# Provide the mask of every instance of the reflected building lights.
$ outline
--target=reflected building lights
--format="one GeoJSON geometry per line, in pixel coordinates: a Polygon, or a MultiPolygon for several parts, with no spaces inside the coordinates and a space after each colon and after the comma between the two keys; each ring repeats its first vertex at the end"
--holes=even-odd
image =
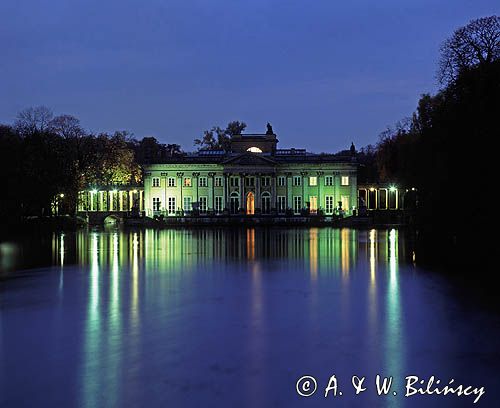
{"type": "Polygon", "coordinates": [[[255,260],[255,229],[253,228],[249,228],[251,229],[247,229],[246,233],[247,237],[246,241],[247,247],[247,259],[251,261],[255,260]]]}
{"type": "Polygon", "coordinates": [[[396,379],[402,378],[402,373],[403,339],[403,331],[401,313],[400,296],[398,270],[398,232],[393,228],[389,233],[389,277],[387,297],[387,306],[386,337],[387,341],[386,350],[386,362],[387,372],[396,379]]]}
{"type": "Polygon", "coordinates": [[[349,234],[350,230],[344,227],[341,231],[341,267],[343,279],[347,278],[349,273],[350,263],[350,253],[349,249],[350,239],[349,234]]]}
{"type": "Polygon", "coordinates": [[[133,236],[132,249],[132,293],[131,316],[132,325],[135,329],[138,325],[139,320],[138,307],[138,278],[139,268],[138,251],[139,249],[138,234],[134,232],[133,236]]]}
{"type": "Polygon", "coordinates": [[[83,385],[82,389],[83,393],[82,400],[84,401],[83,405],[88,407],[95,406],[99,406],[98,401],[100,385],[100,371],[99,367],[100,337],[101,332],[100,321],[100,314],[98,309],[99,303],[99,236],[96,232],[91,235],[91,247],[90,286],[86,320],[85,325],[84,356],[82,377],[83,385]]]}
{"type": "Polygon", "coordinates": [[[309,267],[310,267],[311,276],[312,280],[317,280],[318,270],[318,228],[311,228],[309,232],[310,239],[309,240],[309,259],[310,263],[309,267]]]}

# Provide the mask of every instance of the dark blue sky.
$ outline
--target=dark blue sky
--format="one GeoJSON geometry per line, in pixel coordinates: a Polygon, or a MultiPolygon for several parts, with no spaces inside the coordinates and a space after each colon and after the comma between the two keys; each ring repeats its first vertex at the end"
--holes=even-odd
{"type": "Polygon", "coordinates": [[[153,136],[164,142],[180,143],[185,150],[192,150],[192,140],[214,124],[224,125],[231,120],[244,120],[248,125],[247,132],[264,132],[266,122],[270,120],[281,141],[280,147],[305,147],[313,151],[335,151],[347,147],[352,140],[358,146],[377,142],[380,131],[413,112],[420,94],[437,90],[435,75],[440,43],[458,27],[477,17],[496,14],[500,11],[498,0],[354,0],[350,1],[316,0],[221,0],[137,1],[1,0],[0,5],[0,123],[12,123],[17,112],[25,107],[43,104],[52,108],[56,114],[69,113],[79,117],[84,127],[92,131],[131,130],[136,137],[153,136]]]}

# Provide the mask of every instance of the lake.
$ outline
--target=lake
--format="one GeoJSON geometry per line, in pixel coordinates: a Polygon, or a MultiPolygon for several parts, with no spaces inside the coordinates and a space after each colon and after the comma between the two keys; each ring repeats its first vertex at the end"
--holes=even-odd
{"type": "Polygon", "coordinates": [[[1,407],[207,407],[416,406],[498,406],[500,317],[496,308],[481,301],[481,293],[451,275],[419,268],[417,256],[404,232],[396,229],[363,230],[324,228],[293,228],[122,230],[114,228],[54,233],[40,233],[0,243],[0,403],[1,407]],[[405,395],[408,375],[426,382],[433,375],[441,388],[454,379],[450,387],[461,385],[472,395],[405,395]],[[394,379],[388,395],[377,395],[376,374],[394,379]],[[352,376],[366,377],[360,385],[367,390],[355,395],[352,376]],[[324,397],[327,384],[337,388],[324,397]],[[486,391],[474,405],[481,386],[486,391]]]}

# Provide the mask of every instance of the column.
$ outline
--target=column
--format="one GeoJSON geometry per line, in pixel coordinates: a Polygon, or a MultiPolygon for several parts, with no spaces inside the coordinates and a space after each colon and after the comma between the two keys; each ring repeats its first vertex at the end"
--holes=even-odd
{"type": "Polygon", "coordinates": [[[239,189],[240,203],[239,207],[244,209],[245,208],[244,201],[244,184],[243,186],[244,178],[241,172],[239,175],[239,189]]]}
{"type": "Polygon", "coordinates": [[[307,178],[308,172],[304,171],[302,173],[301,171],[302,181],[302,207],[305,208],[306,208],[306,202],[309,201],[308,194],[308,187],[307,178]]]}
{"type": "Polygon", "coordinates": [[[119,209],[120,211],[124,211],[123,206],[123,192],[121,189],[119,192],[119,209]]]}
{"type": "Polygon", "coordinates": [[[351,192],[350,207],[352,208],[353,206],[357,208],[358,206],[357,187],[356,177],[354,173],[350,173],[349,176],[349,180],[351,187],[351,192]]]}
{"type": "Polygon", "coordinates": [[[333,173],[334,181],[334,208],[337,208],[339,200],[340,202],[341,200],[340,193],[340,184],[339,186],[340,181],[339,172],[335,172],[333,173]]]}
{"type": "Polygon", "coordinates": [[[257,173],[255,176],[255,189],[254,208],[260,208],[262,212],[262,201],[260,197],[261,196],[260,187],[260,182],[262,174],[261,173],[257,173]]]}
{"type": "Polygon", "coordinates": [[[208,202],[207,207],[208,205],[208,211],[212,211],[211,210],[215,212],[215,204],[214,199],[215,201],[214,194],[214,181],[215,173],[213,172],[209,172],[208,175],[208,202]]]}
{"type": "Polygon", "coordinates": [[[182,172],[177,172],[178,185],[180,190],[180,203],[176,205],[182,212],[184,208],[183,197],[183,179],[184,173],[182,172]]]}
{"type": "Polygon", "coordinates": [[[317,176],[318,202],[318,212],[320,208],[324,210],[322,198],[322,186],[321,184],[324,173],[323,171],[317,171],[317,176]]]}
{"type": "Polygon", "coordinates": [[[228,208],[229,208],[229,188],[228,175],[226,172],[223,177],[223,209],[228,208]]]}
{"type": "Polygon", "coordinates": [[[272,203],[271,207],[275,209],[277,213],[277,208],[276,183],[276,175],[274,172],[271,177],[271,203],[272,203]]]}
{"type": "Polygon", "coordinates": [[[291,172],[287,172],[285,173],[286,177],[286,184],[287,196],[287,200],[286,207],[289,208],[293,208],[292,197],[292,174],[291,172]]]}
{"type": "Polygon", "coordinates": [[[229,196],[228,189],[228,175],[229,174],[225,173],[223,175],[223,200],[224,206],[223,211],[225,208],[229,208],[228,197],[229,196]]]}

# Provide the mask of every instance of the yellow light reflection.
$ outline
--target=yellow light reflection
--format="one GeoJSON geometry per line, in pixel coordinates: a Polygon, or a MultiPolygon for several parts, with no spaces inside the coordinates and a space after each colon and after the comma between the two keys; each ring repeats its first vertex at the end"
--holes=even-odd
{"type": "Polygon", "coordinates": [[[255,260],[255,229],[253,228],[249,228],[251,229],[247,229],[247,238],[246,242],[247,246],[247,259],[251,261],[255,260]]]}
{"type": "Polygon", "coordinates": [[[349,230],[345,228],[341,230],[341,267],[343,279],[347,278],[349,273],[350,263],[349,240],[349,230]]]}
{"type": "Polygon", "coordinates": [[[309,242],[309,253],[310,267],[311,277],[313,280],[317,280],[318,270],[318,228],[311,228],[309,232],[310,237],[309,242]]]}

